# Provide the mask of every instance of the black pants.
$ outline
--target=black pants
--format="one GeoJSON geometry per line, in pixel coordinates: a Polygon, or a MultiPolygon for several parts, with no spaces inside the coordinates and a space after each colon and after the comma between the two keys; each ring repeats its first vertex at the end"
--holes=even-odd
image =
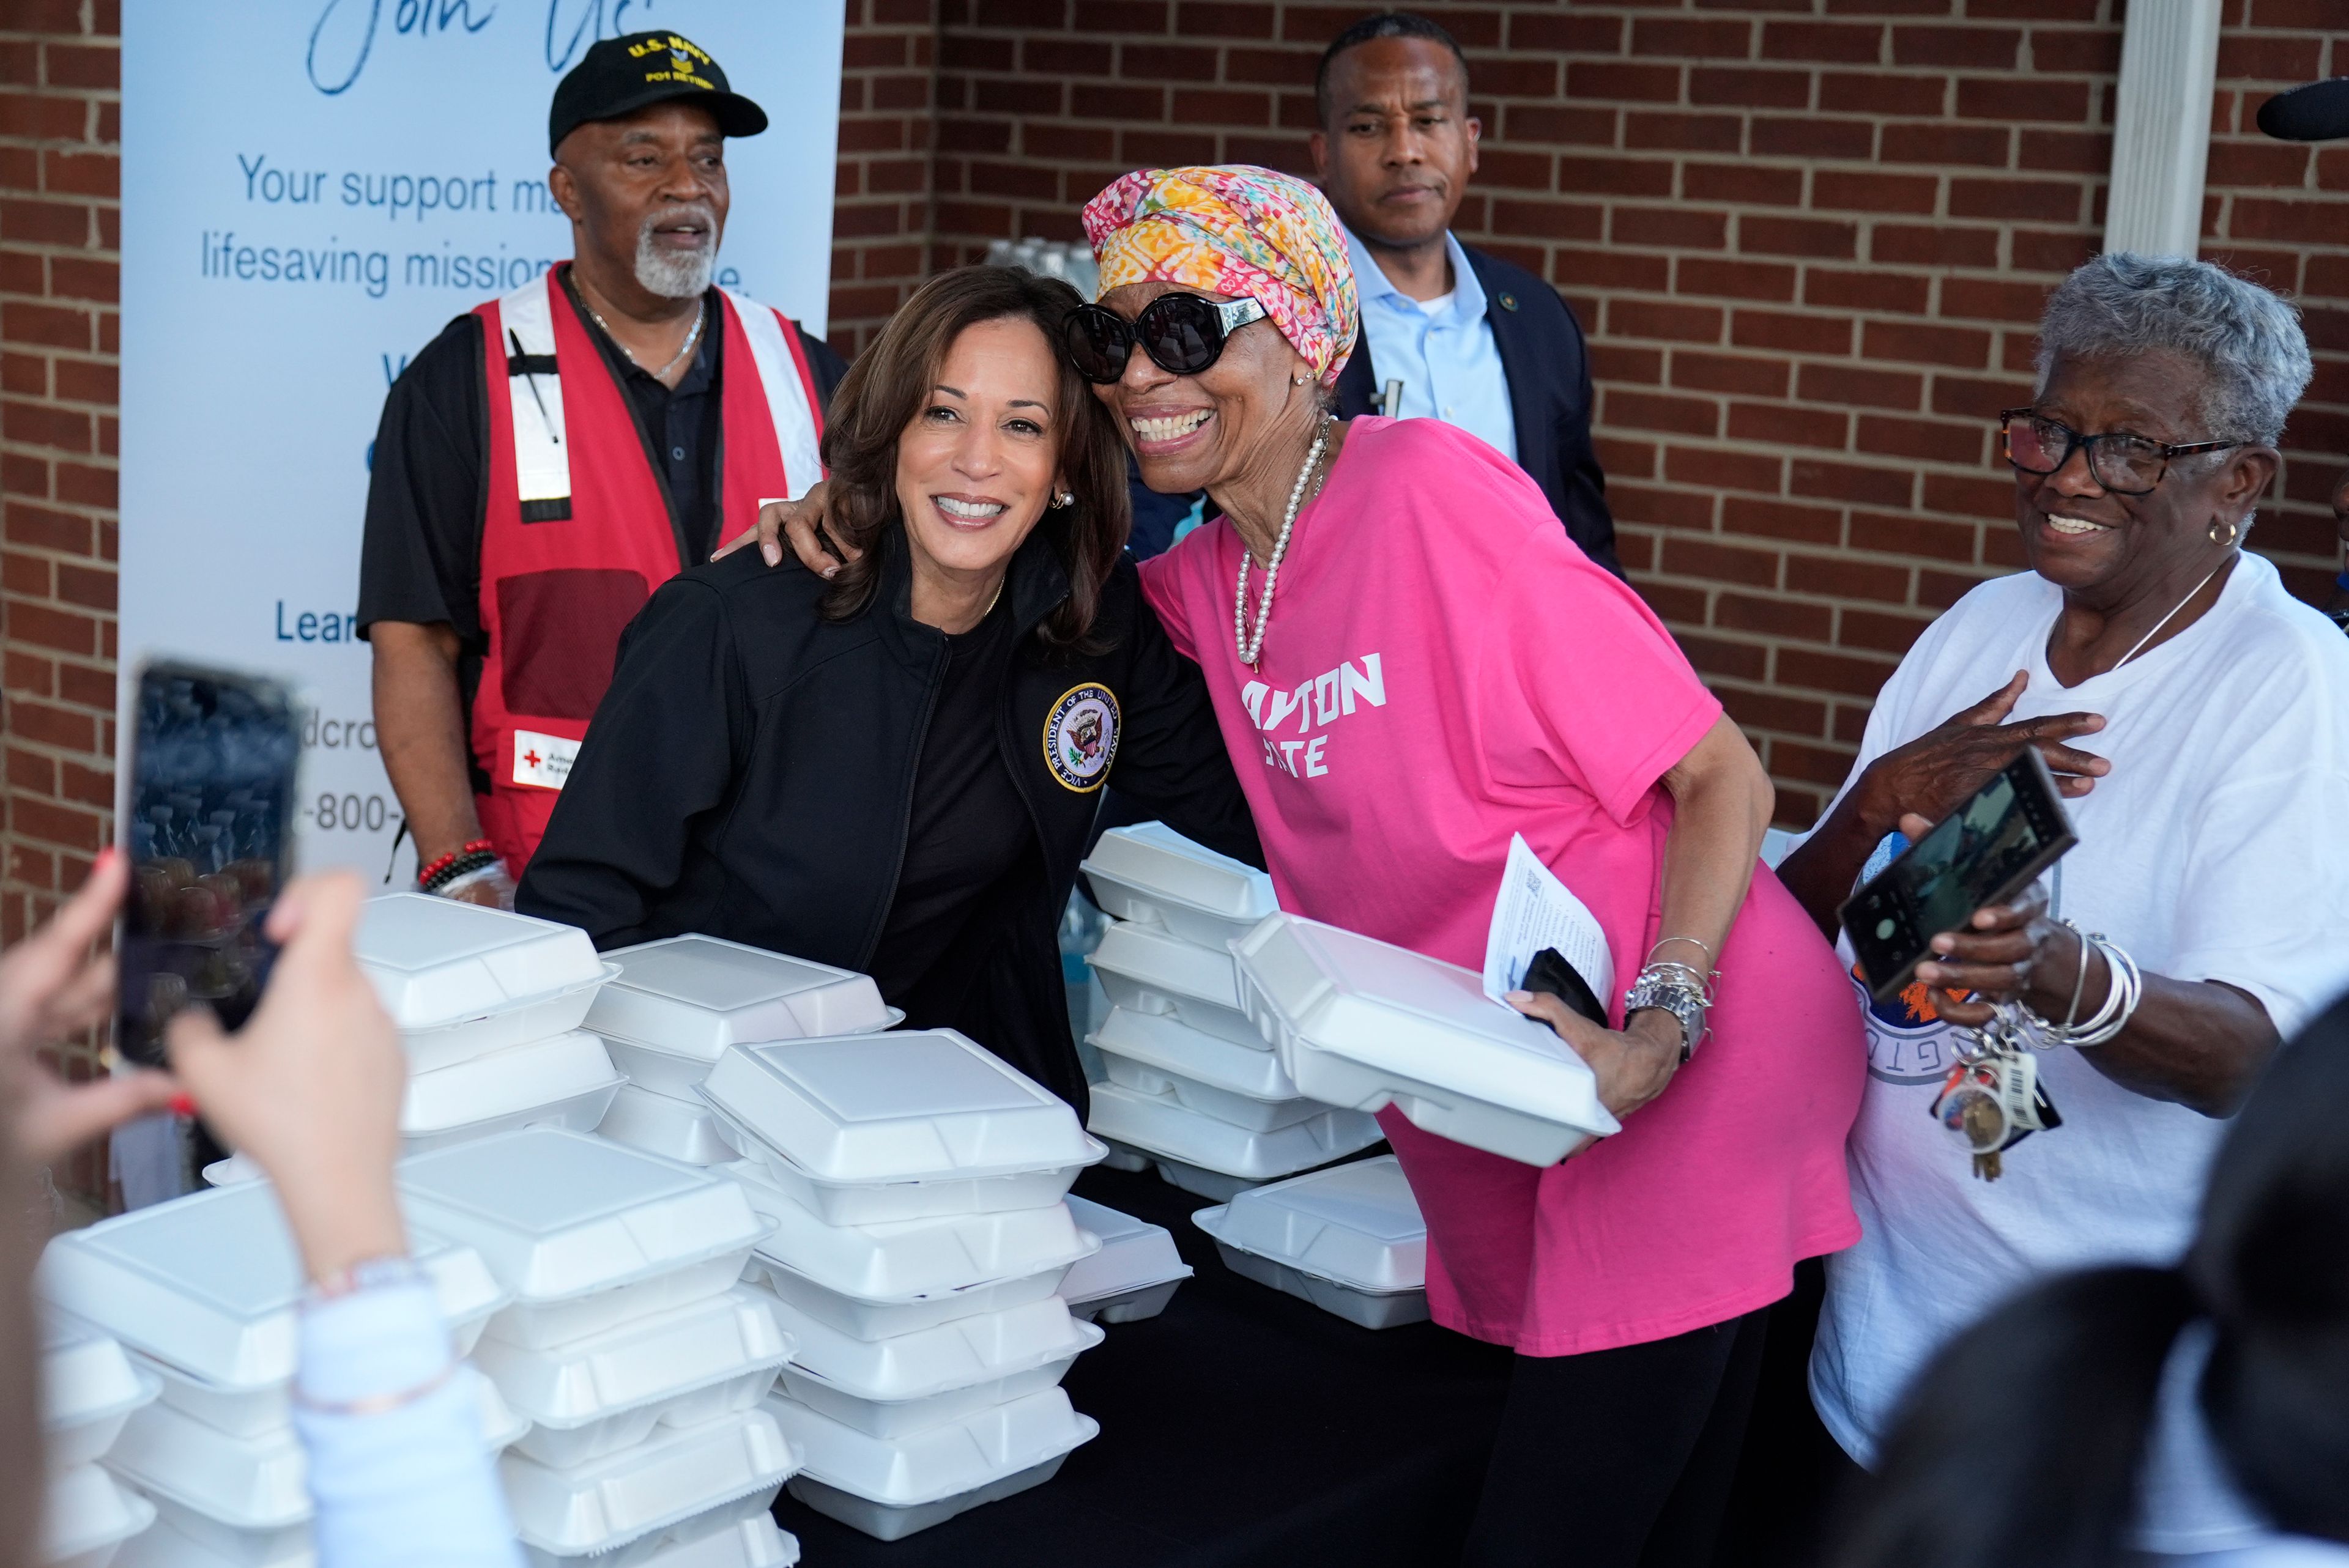
{"type": "Polygon", "coordinates": [[[1768,1337],[1735,1487],[1714,1558],[1715,1568],[1817,1568],[1830,1560],[1840,1535],[1839,1523],[1868,1483],[1867,1473],[1847,1456],[1816,1415],[1807,1387],[1807,1367],[1824,1300],[1824,1261],[1814,1258],[1795,1264],[1793,1293],[1771,1308],[1768,1337]]]}
{"type": "Polygon", "coordinates": [[[1707,1568],[1729,1499],[1764,1351],[1769,1314],[1765,1310],[1661,1341],[1576,1356],[1516,1358],[1495,1450],[1463,1560],[1470,1568],[1707,1568]]]}

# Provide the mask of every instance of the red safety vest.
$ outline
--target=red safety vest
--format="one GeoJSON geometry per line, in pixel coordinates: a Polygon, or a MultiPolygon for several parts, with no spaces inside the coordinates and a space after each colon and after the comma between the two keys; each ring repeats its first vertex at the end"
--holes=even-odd
{"type": "MultiPolygon", "coordinates": [[[[677,533],[626,398],[567,295],[549,273],[475,311],[483,322],[490,440],[488,492],[481,547],[479,614],[488,646],[470,720],[472,755],[492,786],[476,802],[484,831],[518,880],[539,842],[593,712],[611,681],[619,634],[657,585],[683,569],[677,533]]],[[[799,334],[778,311],[722,290],[722,461],[719,488],[721,539],[751,527],[764,500],[802,495],[820,477],[821,413],[799,334]]]]}

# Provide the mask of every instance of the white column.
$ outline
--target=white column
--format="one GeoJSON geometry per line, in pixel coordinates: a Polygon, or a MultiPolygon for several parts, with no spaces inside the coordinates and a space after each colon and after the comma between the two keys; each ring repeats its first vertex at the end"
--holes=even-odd
{"type": "Polygon", "coordinates": [[[2106,251],[2191,257],[2198,253],[2220,15],[2220,0],[2129,0],[2115,113],[2116,134],[2105,237],[2106,251]]]}

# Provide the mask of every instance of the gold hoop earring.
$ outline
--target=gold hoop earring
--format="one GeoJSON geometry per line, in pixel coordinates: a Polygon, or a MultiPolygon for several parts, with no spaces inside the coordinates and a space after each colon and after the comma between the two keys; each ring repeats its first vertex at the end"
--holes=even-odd
{"type": "Polygon", "coordinates": [[[2225,537],[2220,537],[2219,521],[2214,519],[2206,531],[2206,535],[2213,544],[2224,548],[2233,546],[2240,535],[2240,527],[2230,520],[2225,523],[2225,537]]]}

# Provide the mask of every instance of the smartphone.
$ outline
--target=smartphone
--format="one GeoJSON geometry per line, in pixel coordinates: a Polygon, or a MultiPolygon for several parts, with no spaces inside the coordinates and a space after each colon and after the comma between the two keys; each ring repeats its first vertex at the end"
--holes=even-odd
{"type": "Polygon", "coordinates": [[[240,1027],[259,1000],[276,953],[264,922],[289,871],[300,742],[300,710],[286,687],[266,677],[158,661],[140,668],[129,748],[127,815],[117,827],[117,842],[129,856],[131,882],[117,946],[119,973],[118,1051],[146,1066],[163,1062],[163,1029],[173,1014],[191,1005],[208,1005],[229,1028],[240,1027]]]}
{"type": "Polygon", "coordinates": [[[2010,903],[2078,841],[2050,772],[2036,748],[2026,748],[1955,811],[1911,845],[1842,906],[1838,916],[1875,1000],[1889,1004],[1909,985],[1934,934],[1961,928],[1981,908],[2010,903]]]}

